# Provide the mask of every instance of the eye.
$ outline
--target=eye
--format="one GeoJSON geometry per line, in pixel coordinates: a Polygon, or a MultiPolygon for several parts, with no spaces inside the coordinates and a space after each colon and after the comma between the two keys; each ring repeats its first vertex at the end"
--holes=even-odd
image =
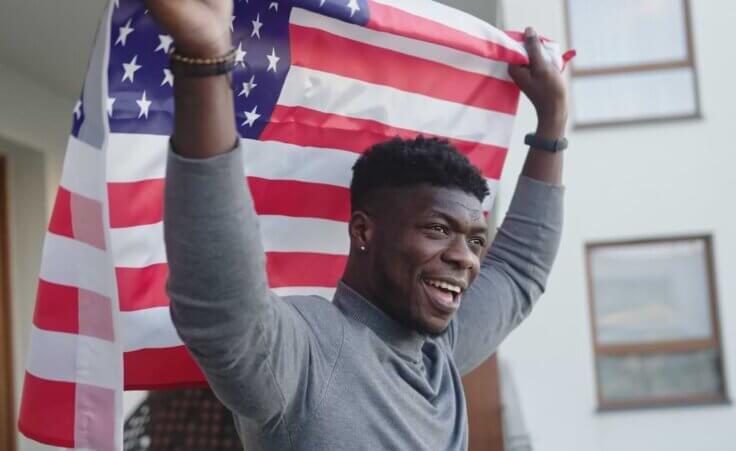
{"type": "Polygon", "coordinates": [[[479,237],[475,237],[470,239],[469,238],[469,243],[474,246],[480,247],[484,247],[485,245],[485,239],[479,237]]]}
{"type": "Polygon", "coordinates": [[[448,227],[442,224],[431,224],[426,227],[426,229],[430,231],[447,235],[449,234],[449,230],[448,227]]]}

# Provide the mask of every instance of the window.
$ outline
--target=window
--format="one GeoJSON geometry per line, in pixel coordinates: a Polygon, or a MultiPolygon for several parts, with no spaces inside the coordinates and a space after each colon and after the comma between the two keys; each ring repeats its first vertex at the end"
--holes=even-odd
{"type": "Polygon", "coordinates": [[[577,128],[583,127],[698,117],[700,113],[691,36],[688,0],[566,0],[567,8],[568,43],[579,52],[571,63],[574,123],[577,128]]]}
{"type": "Polygon", "coordinates": [[[723,402],[727,400],[721,353],[711,239],[710,235],[667,239],[588,244],[586,248],[591,315],[593,330],[599,408],[604,409],[666,405],[723,402]]]}
{"type": "Polygon", "coordinates": [[[6,160],[0,156],[0,450],[15,450],[15,426],[13,415],[15,409],[13,398],[12,355],[10,321],[11,310],[10,305],[10,292],[8,284],[9,279],[7,225],[6,160]]]}

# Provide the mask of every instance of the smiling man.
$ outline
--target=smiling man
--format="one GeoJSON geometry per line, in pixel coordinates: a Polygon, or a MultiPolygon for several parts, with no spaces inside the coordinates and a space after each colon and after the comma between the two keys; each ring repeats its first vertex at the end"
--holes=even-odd
{"type": "Polygon", "coordinates": [[[342,282],[364,296],[403,326],[431,336],[442,335],[459,307],[464,293],[479,272],[481,259],[487,247],[487,227],[481,204],[488,193],[486,182],[477,169],[445,140],[418,138],[414,140],[395,139],[369,149],[355,164],[351,188],[352,220],[350,224],[351,242],[358,251],[350,255],[342,282]]]}
{"type": "Polygon", "coordinates": [[[199,363],[216,394],[234,414],[242,442],[247,450],[466,450],[468,445],[467,415],[461,377],[491,355],[498,345],[528,314],[543,291],[560,239],[562,216],[562,139],[567,115],[566,91],[560,74],[544,59],[538,36],[529,28],[525,43],[530,59],[529,67],[512,66],[509,73],[533,103],[538,113],[538,130],[528,138],[531,147],[506,218],[489,247],[481,203],[488,191],[484,180],[466,158],[444,141],[430,138],[396,139],[370,148],[355,164],[351,189],[350,252],[346,269],[332,301],[317,297],[277,297],[268,288],[257,217],[244,180],[242,154],[237,142],[229,78],[231,1],[220,0],[150,0],[151,12],[178,44],[174,58],[176,121],[166,173],[165,226],[172,319],[181,337],[199,363]]]}

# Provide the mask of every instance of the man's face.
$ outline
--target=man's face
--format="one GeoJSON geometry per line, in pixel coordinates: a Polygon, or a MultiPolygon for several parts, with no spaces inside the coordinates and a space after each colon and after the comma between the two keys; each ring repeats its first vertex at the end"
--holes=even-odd
{"type": "Polygon", "coordinates": [[[462,302],[462,294],[478,274],[481,260],[487,247],[487,228],[480,201],[472,195],[457,189],[420,185],[415,187],[386,189],[376,195],[372,204],[373,231],[370,241],[369,261],[371,266],[365,276],[369,278],[373,301],[399,321],[422,333],[438,334],[444,331],[462,302]]]}

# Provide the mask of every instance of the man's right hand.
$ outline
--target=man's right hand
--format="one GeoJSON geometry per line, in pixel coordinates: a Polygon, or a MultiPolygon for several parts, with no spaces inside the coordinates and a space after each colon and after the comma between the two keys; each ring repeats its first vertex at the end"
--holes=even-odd
{"type": "MultiPolygon", "coordinates": [[[[172,142],[177,153],[188,158],[207,158],[231,151],[238,135],[236,131],[232,88],[227,74],[199,77],[174,74],[174,127],[172,142]]],[[[198,58],[214,58],[224,56],[232,47],[230,30],[233,7],[233,0],[146,0],[147,5],[155,20],[173,38],[178,55],[198,58]]]]}
{"type": "Polygon", "coordinates": [[[231,35],[230,30],[233,7],[233,0],[147,0],[146,4],[156,21],[174,40],[177,52],[185,56],[205,58],[222,56],[231,49],[231,35]]]}

